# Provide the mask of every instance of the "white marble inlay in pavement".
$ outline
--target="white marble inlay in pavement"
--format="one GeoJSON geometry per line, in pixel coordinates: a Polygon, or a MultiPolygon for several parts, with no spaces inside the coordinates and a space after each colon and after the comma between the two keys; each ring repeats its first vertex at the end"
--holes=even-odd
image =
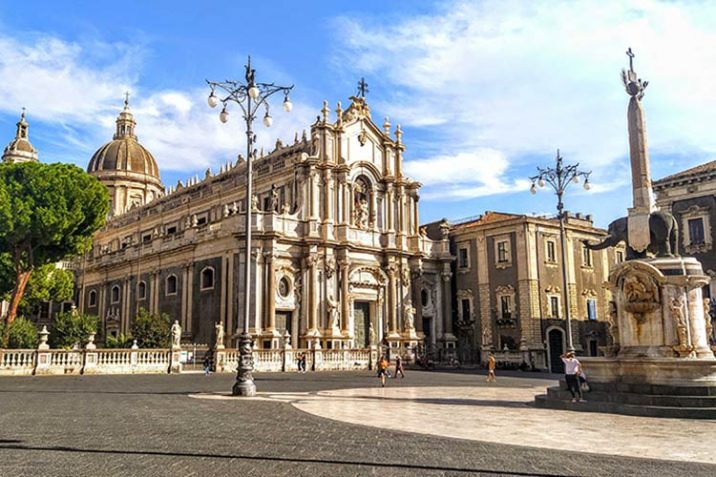
{"type": "Polygon", "coordinates": [[[305,397],[296,396],[292,404],[299,409],[314,415],[339,421],[402,431],[496,443],[644,458],[715,463],[716,420],[704,421],[625,416],[601,413],[584,413],[535,408],[532,404],[535,395],[544,393],[545,387],[457,387],[435,388],[401,387],[350,389],[319,392],[317,396],[305,397]]]}

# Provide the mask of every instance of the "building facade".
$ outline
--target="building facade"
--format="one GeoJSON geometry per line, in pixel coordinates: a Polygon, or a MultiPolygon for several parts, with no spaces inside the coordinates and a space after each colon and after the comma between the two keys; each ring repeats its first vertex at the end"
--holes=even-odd
{"type": "Polygon", "coordinates": [[[478,218],[449,226],[450,249],[457,259],[453,265],[455,297],[455,320],[460,349],[481,350],[481,359],[485,361],[488,350],[508,351],[529,356],[530,364],[537,368],[560,371],[562,364],[559,357],[567,347],[563,292],[568,293],[574,347],[581,353],[595,357],[606,344],[605,324],[610,298],[604,286],[611,265],[624,259],[624,249],[590,250],[583,246],[582,240],[597,241],[605,237],[605,231],[593,226],[591,216],[569,214],[566,220],[567,284],[563,283],[559,222],[555,219],[491,212],[487,212],[478,218]]]}
{"type": "Polygon", "coordinates": [[[389,121],[376,126],[364,97],[352,97],[350,106],[343,110],[339,102],[333,117],[326,101],[310,132],[288,144],[277,141],[274,150],[254,160],[254,196],[246,200],[246,164],[243,156],[218,171],[162,191],[154,158],[136,141],[135,123],[127,106],[118,119],[115,139],[95,154],[87,170],[108,186],[113,198],[113,216],[95,236],[93,250],[82,258],[78,279],[81,310],[100,316],[104,334],[127,333],[139,308],[167,314],[182,325],[184,342],[211,344],[216,322],[223,323],[231,346],[242,331],[244,302],[250,300],[250,331],[258,348],[276,348],[288,341],[292,346],[361,347],[383,340],[394,348],[413,346],[425,335],[424,325],[436,345],[448,347],[455,344],[446,317],[451,317],[451,257],[447,233],[434,239],[419,234],[419,184],[405,176],[401,167],[405,150],[399,125],[392,133],[389,121]],[[245,207],[252,207],[252,255],[245,257],[245,207]],[[251,261],[252,289],[244,290],[244,262],[251,261]],[[416,306],[423,295],[429,296],[429,306],[416,306]]]}
{"type": "Polygon", "coordinates": [[[681,255],[694,256],[701,262],[704,270],[711,278],[711,284],[706,291],[705,297],[716,297],[716,228],[716,160],[666,177],[653,182],[653,189],[656,196],[656,205],[661,209],[672,213],[676,219],[679,227],[679,237],[678,250],[681,255]]]}

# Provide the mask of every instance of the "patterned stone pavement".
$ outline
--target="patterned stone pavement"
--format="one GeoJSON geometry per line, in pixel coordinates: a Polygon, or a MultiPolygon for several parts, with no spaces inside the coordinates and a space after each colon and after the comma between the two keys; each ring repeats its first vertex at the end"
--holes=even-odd
{"type": "MultiPolygon", "coordinates": [[[[219,397],[230,389],[234,376],[214,375],[103,376],[0,378],[0,476],[203,476],[207,475],[278,476],[462,476],[466,475],[555,476],[716,476],[716,466],[703,463],[612,456],[574,450],[554,450],[527,445],[518,439],[510,445],[385,429],[374,407],[366,406],[364,420],[360,425],[321,417],[302,411],[288,401],[314,397],[327,391],[375,388],[377,381],[371,373],[258,374],[257,384],[262,396],[285,396],[279,399],[193,399],[190,395],[219,397]]],[[[388,390],[399,397],[416,393],[408,388],[428,386],[435,388],[486,388],[481,375],[412,371],[403,382],[390,381],[388,390]]],[[[516,374],[514,378],[502,377],[495,387],[506,392],[554,383],[536,375],[516,374]]],[[[520,422],[505,418],[504,431],[515,435],[520,422]]],[[[609,427],[603,431],[605,441],[621,430],[609,427]]],[[[440,410],[431,410],[424,416],[426,428],[432,426],[428,416],[440,410]]],[[[589,420],[594,415],[573,413],[577,419],[589,420]]],[[[421,421],[421,416],[410,416],[413,421],[421,421]]],[[[353,403],[350,415],[357,415],[353,403]]],[[[441,405],[451,412],[452,405],[441,405]]]]}

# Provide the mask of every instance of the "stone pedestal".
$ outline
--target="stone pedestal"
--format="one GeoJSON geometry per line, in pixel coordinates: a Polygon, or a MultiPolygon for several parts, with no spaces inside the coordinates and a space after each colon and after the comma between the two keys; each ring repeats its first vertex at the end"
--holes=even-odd
{"type": "MultiPolygon", "coordinates": [[[[181,352],[181,346],[173,345],[170,352],[171,354],[170,366],[169,373],[181,373],[182,369],[182,364],[180,360],[181,352]]],[[[136,353],[131,353],[134,355],[136,353]]]]}

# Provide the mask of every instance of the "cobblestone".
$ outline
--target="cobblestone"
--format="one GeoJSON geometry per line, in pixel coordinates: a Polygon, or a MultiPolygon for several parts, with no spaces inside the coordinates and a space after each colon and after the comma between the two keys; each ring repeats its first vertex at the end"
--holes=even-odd
{"type": "MultiPolygon", "coordinates": [[[[3,378],[0,384],[0,476],[202,476],[206,475],[285,476],[462,476],[466,475],[507,476],[649,476],[716,475],[716,466],[690,463],[616,457],[533,448],[517,445],[501,445],[393,431],[333,421],[304,413],[287,403],[255,400],[205,400],[188,398],[188,394],[226,392],[232,387],[233,375],[188,375],[53,377],[3,378]]],[[[376,386],[372,373],[257,374],[259,392],[302,392],[376,386]]],[[[470,386],[479,378],[469,373],[412,372],[405,381],[411,386],[470,386]]],[[[501,378],[497,386],[516,387],[552,384],[549,380],[523,375],[513,378],[501,378]]],[[[618,429],[605,429],[605,438],[618,429]]]]}

